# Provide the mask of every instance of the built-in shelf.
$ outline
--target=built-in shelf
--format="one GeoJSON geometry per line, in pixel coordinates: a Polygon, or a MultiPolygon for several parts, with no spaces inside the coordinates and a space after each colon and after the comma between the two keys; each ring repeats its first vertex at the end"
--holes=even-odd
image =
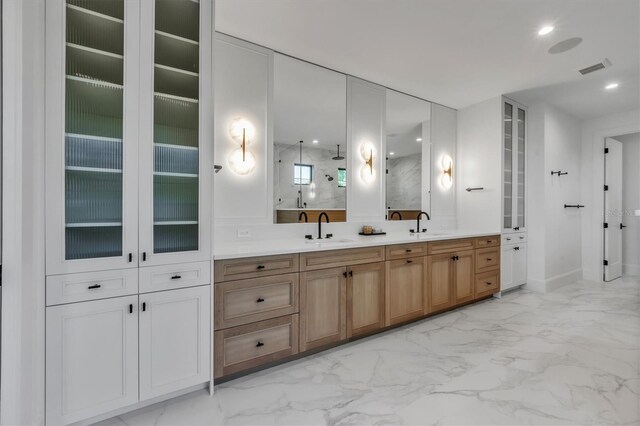
{"type": "Polygon", "coordinates": [[[170,226],[189,225],[197,225],[199,221],[155,221],[154,224],[156,226],[170,226]]]}
{"type": "Polygon", "coordinates": [[[93,86],[108,88],[122,90],[124,85],[112,83],[106,81],[84,77],[79,76],[67,75],[65,79],[88,85],[93,86]]]}
{"type": "Polygon", "coordinates": [[[198,73],[185,70],[178,68],[173,67],[159,64],[154,64],[154,67],[159,70],[167,71],[178,74],[192,77],[197,78],[198,78],[199,74],[198,73]]]}
{"type": "Polygon", "coordinates": [[[67,8],[87,15],[93,17],[110,21],[115,23],[124,24],[123,20],[101,13],[85,8],[67,3],[67,8]]]}
{"type": "Polygon", "coordinates": [[[74,50],[74,51],[85,52],[103,56],[116,60],[123,61],[124,57],[123,55],[109,52],[104,50],[97,49],[73,43],[67,42],[66,46],[74,50]]]}
{"type": "Polygon", "coordinates": [[[156,176],[174,177],[191,178],[198,178],[198,174],[183,173],[163,172],[154,172],[155,177],[156,176]]]}
{"type": "Polygon", "coordinates": [[[158,98],[167,100],[171,101],[184,102],[190,104],[198,104],[198,99],[189,98],[180,96],[163,93],[158,92],[154,92],[154,96],[158,98]]]}
{"type": "Polygon", "coordinates": [[[157,147],[171,149],[188,150],[197,151],[200,149],[197,147],[189,146],[172,144],[160,143],[155,143],[153,144],[157,147]]]}
{"type": "Polygon", "coordinates": [[[158,30],[155,30],[155,34],[162,37],[166,37],[175,40],[188,44],[198,46],[200,42],[183,37],[182,37],[172,34],[158,30]]]}
{"type": "Polygon", "coordinates": [[[67,223],[64,225],[68,228],[101,228],[114,227],[118,227],[122,226],[122,222],[85,222],[83,223],[67,223]]]}
{"type": "Polygon", "coordinates": [[[101,168],[95,167],[88,167],[72,166],[68,166],[64,168],[68,171],[88,172],[97,173],[105,173],[118,174],[122,173],[122,170],[120,169],[101,168]]]}
{"type": "Polygon", "coordinates": [[[116,138],[98,136],[81,134],[71,133],[65,133],[65,138],[70,138],[84,140],[100,141],[107,142],[113,142],[122,143],[122,139],[116,138]]]}

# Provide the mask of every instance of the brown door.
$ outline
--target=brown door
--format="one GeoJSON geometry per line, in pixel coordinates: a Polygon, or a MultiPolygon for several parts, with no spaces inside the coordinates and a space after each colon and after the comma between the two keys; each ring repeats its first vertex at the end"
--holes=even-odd
{"type": "Polygon", "coordinates": [[[300,273],[300,350],[302,351],[340,341],[346,338],[346,283],[347,273],[345,267],[327,269],[300,273]]]}
{"type": "Polygon", "coordinates": [[[455,255],[453,253],[428,256],[427,260],[429,274],[428,287],[428,313],[442,310],[450,307],[453,303],[453,260],[455,255]]]}
{"type": "Polygon", "coordinates": [[[471,300],[474,298],[475,274],[474,262],[475,256],[473,250],[458,252],[454,253],[455,259],[453,262],[454,276],[455,300],[455,304],[463,303],[471,300]]]}
{"type": "Polygon", "coordinates": [[[386,325],[388,326],[410,320],[424,315],[424,284],[426,276],[425,256],[415,258],[386,261],[386,295],[385,299],[386,303],[386,325]]]}
{"type": "Polygon", "coordinates": [[[384,327],[384,301],[385,293],[384,284],[385,280],[384,267],[384,261],[375,263],[353,266],[348,267],[347,271],[348,275],[347,280],[347,337],[350,337],[371,332],[384,327]]]}

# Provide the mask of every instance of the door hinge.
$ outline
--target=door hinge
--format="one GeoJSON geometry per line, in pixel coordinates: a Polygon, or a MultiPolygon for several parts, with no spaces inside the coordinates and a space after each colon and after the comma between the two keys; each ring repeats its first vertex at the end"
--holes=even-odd
{"type": "Polygon", "coordinates": [[[608,264],[608,260],[603,260],[603,264],[604,266],[608,266],[609,262],[608,264]]]}
{"type": "Polygon", "coordinates": [[[604,223],[603,226],[604,228],[608,228],[609,227],[608,223],[604,223]]]}
{"type": "Polygon", "coordinates": [[[604,191],[608,191],[609,187],[608,185],[604,185],[604,191]]]}
{"type": "Polygon", "coordinates": [[[609,152],[609,148],[604,148],[604,154],[608,154],[609,152]]]}

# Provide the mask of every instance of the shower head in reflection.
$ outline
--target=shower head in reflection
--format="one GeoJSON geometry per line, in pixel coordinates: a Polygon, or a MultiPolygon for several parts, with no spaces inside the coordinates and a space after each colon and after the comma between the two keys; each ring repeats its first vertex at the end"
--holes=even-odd
{"type": "Polygon", "coordinates": [[[346,157],[340,155],[340,146],[341,145],[337,144],[337,155],[331,158],[334,160],[342,160],[346,157]]]}
{"type": "Polygon", "coordinates": [[[333,177],[327,174],[325,174],[325,176],[329,182],[333,181],[334,179],[333,177]]]}

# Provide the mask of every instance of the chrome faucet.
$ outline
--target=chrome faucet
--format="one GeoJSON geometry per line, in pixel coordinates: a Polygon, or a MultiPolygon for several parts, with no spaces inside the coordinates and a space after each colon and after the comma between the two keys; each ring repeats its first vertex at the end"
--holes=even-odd
{"type": "MultiPolygon", "coordinates": [[[[325,212],[321,212],[318,217],[318,235],[317,239],[322,239],[322,234],[321,230],[322,218],[325,217],[326,219],[326,223],[330,223],[330,221],[327,213],[325,212]]],[[[327,238],[330,238],[328,233],[327,238]]]]}
{"type": "Polygon", "coordinates": [[[298,221],[299,223],[302,218],[304,215],[304,222],[307,223],[308,223],[308,217],[307,213],[303,211],[304,212],[300,212],[298,219],[298,221]]]}
{"type": "Polygon", "coordinates": [[[425,228],[421,230],[420,225],[420,219],[422,215],[425,215],[427,218],[427,220],[430,220],[430,218],[429,214],[423,211],[421,211],[417,216],[417,223],[415,232],[412,228],[410,231],[412,233],[416,233],[427,232],[427,229],[425,228]]]}

